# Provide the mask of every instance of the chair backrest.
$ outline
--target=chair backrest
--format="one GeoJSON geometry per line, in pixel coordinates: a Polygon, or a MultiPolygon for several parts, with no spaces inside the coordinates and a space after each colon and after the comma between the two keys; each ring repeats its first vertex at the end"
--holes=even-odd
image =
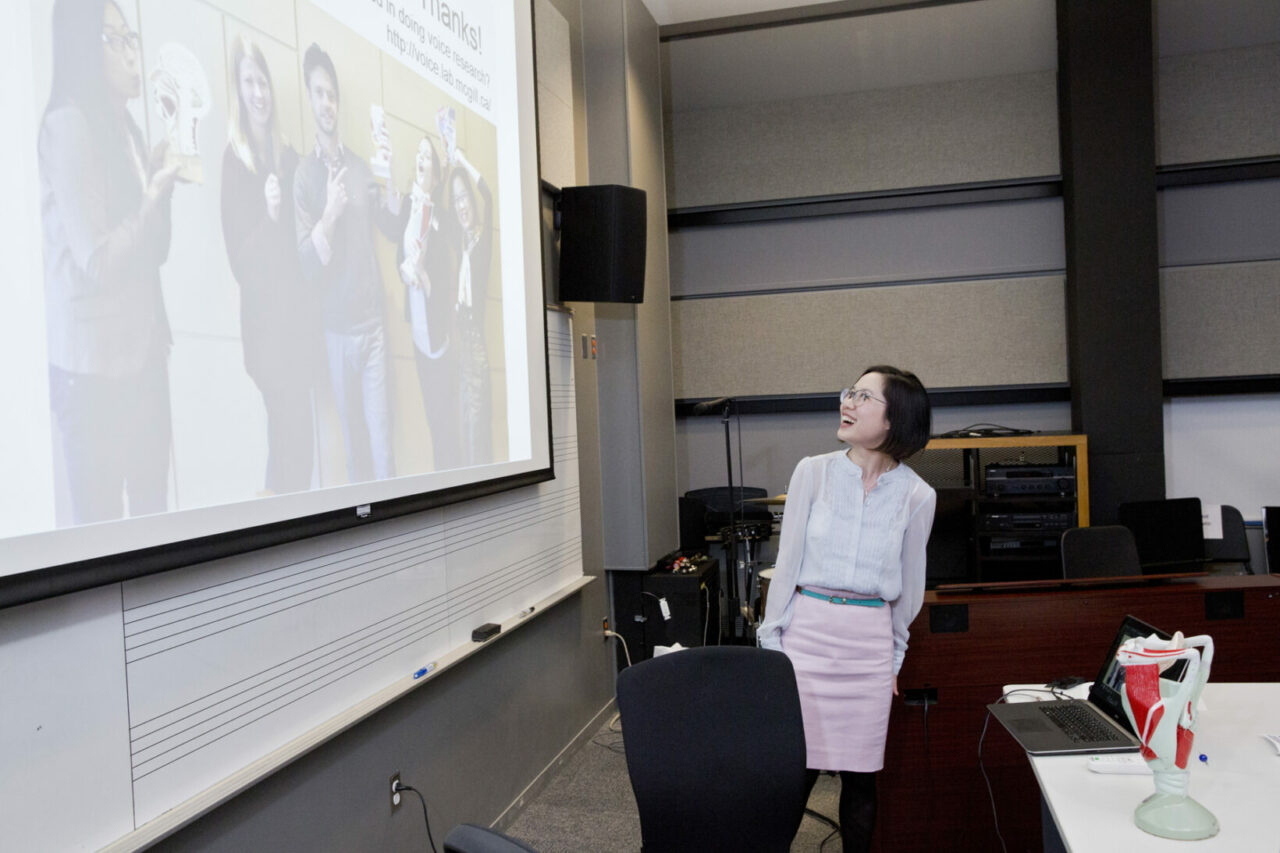
{"type": "Polygon", "coordinates": [[[535,849],[517,840],[491,829],[472,824],[460,824],[452,829],[444,839],[443,846],[445,853],[538,853],[535,849]]]}
{"type": "Polygon", "coordinates": [[[1199,498],[1180,498],[1163,500],[1120,503],[1117,509],[1119,523],[1130,529],[1134,536],[1141,565],[1145,571],[1175,571],[1201,568],[1205,558],[1201,504],[1199,498]]]}
{"type": "Polygon", "coordinates": [[[1071,528],[1063,532],[1061,540],[1061,554],[1064,578],[1118,577],[1140,575],[1142,571],[1133,535],[1128,528],[1118,525],[1071,528]]]}
{"type": "Polygon", "coordinates": [[[1239,510],[1233,506],[1221,505],[1222,539],[1205,538],[1205,554],[1208,561],[1218,563],[1241,563],[1247,571],[1250,567],[1250,554],[1244,520],[1239,510]]]}
{"type": "Polygon", "coordinates": [[[694,648],[665,655],[622,670],[617,680],[617,691],[628,769],[639,811],[644,851],[787,851],[802,819],[808,792],[805,741],[795,674],[789,659],[781,652],[740,646],[694,648]]]}

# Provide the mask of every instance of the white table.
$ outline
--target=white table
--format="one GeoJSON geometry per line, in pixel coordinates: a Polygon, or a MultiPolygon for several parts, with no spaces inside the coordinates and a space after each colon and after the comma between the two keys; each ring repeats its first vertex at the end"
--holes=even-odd
{"type": "Polygon", "coordinates": [[[1086,756],[1028,756],[1065,847],[1081,853],[1172,851],[1181,853],[1266,851],[1272,853],[1280,852],[1280,756],[1262,734],[1280,734],[1280,684],[1208,683],[1203,691],[1191,762],[1190,795],[1216,815],[1221,829],[1215,837],[1200,841],[1181,841],[1158,838],[1137,828],[1132,818],[1135,807],[1155,790],[1151,776],[1097,774],[1088,769],[1086,756]],[[1207,764],[1196,760],[1201,753],[1207,755],[1207,764]]]}

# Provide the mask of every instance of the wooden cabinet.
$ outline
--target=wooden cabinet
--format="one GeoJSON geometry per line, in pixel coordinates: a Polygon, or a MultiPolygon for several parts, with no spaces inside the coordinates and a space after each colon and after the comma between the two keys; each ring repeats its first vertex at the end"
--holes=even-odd
{"type": "Polygon", "coordinates": [[[1063,530],[1089,524],[1088,459],[1087,436],[1074,434],[1035,434],[1015,436],[932,439],[924,450],[907,462],[939,492],[938,512],[929,548],[929,587],[953,583],[1039,580],[1061,576],[1059,541],[1063,530]]]}

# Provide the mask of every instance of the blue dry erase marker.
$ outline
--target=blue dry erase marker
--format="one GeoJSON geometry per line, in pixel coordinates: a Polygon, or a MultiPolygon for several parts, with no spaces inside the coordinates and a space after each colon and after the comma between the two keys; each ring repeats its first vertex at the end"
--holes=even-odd
{"type": "Polygon", "coordinates": [[[433,662],[416,671],[412,676],[416,680],[424,676],[435,669],[436,664],[433,662]]]}

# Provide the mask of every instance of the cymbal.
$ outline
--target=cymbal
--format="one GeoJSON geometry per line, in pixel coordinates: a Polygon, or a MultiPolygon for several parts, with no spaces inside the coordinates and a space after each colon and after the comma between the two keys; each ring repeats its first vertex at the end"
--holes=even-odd
{"type": "Polygon", "coordinates": [[[745,499],[745,502],[760,504],[771,506],[778,506],[785,505],[786,499],[786,493],[771,497],[745,499]]]}

